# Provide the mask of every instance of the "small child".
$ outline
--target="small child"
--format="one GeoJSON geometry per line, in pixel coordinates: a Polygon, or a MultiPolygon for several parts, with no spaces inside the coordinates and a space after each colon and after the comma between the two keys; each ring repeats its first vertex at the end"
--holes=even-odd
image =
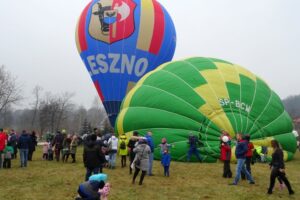
{"type": "Polygon", "coordinates": [[[43,157],[42,155],[43,160],[48,160],[48,155],[49,147],[49,143],[45,142],[43,145],[43,157]]]}
{"type": "Polygon", "coordinates": [[[4,157],[3,168],[11,168],[11,163],[12,155],[14,154],[14,150],[13,147],[12,147],[10,142],[8,142],[7,145],[4,150],[4,157]]]}
{"type": "Polygon", "coordinates": [[[171,159],[171,155],[169,153],[168,149],[165,149],[162,156],[161,163],[163,165],[164,169],[164,176],[170,177],[169,176],[169,170],[171,159]]]}
{"type": "Polygon", "coordinates": [[[161,149],[161,153],[163,156],[164,150],[168,149],[166,150],[169,150],[172,146],[172,145],[167,143],[167,139],[166,138],[162,138],[161,143],[160,145],[159,145],[161,149]]]}
{"type": "Polygon", "coordinates": [[[98,191],[101,195],[101,200],[108,200],[108,196],[110,191],[111,186],[110,183],[106,183],[103,188],[104,189],[99,189],[99,191],[98,191]]]}
{"type": "Polygon", "coordinates": [[[48,144],[48,160],[51,161],[53,160],[53,148],[50,142],[48,144]]]}

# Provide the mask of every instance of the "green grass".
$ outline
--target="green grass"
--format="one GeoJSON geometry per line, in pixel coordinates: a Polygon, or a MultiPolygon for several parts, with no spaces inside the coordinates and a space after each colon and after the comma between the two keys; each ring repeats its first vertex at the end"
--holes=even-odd
{"type": "MultiPolygon", "coordinates": [[[[265,199],[299,199],[300,189],[300,175],[299,171],[300,167],[300,153],[297,152],[294,160],[286,163],[287,173],[289,179],[296,194],[290,197],[286,188],[282,191],[279,191],[277,181],[273,194],[269,196],[266,193],[269,182],[269,177],[270,171],[267,164],[256,164],[252,167],[252,171],[256,184],[251,186],[245,181],[240,181],[239,186],[229,186],[228,184],[233,180],[221,178],[223,163],[210,164],[202,163],[183,163],[171,162],[170,177],[163,177],[163,170],[158,161],[155,161],[153,171],[155,175],[152,177],[146,176],[142,186],[130,184],[132,177],[129,173],[128,168],[120,168],[119,158],[117,162],[118,166],[115,170],[103,169],[109,176],[109,181],[112,185],[111,192],[109,198],[115,200],[121,199],[146,200],[150,200],[203,199],[232,199],[230,200],[254,199],[258,200],[265,199]]],[[[12,169],[0,169],[0,200],[69,200],[74,199],[79,183],[83,182],[85,174],[85,169],[82,163],[82,149],[79,147],[77,156],[78,162],[74,164],[70,163],[64,163],[53,161],[43,161],[40,147],[34,154],[33,161],[30,161],[27,168],[20,168],[19,159],[12,161],[12,169]]],[[[231,166],[233,173],[235,168],[234,163],[231,166]]]]}

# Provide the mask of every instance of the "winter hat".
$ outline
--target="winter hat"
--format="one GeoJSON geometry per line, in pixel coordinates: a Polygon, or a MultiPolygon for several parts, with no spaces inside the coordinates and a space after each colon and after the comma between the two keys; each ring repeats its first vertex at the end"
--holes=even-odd
{"type": "Polygon", "coordinates": [[[107,178],[108,178],[107,174],[101,173],[97,174],[96,174],[89,177],[89,181],[95,181],[102,182],[100,181],[106,182],[107,178]]]}

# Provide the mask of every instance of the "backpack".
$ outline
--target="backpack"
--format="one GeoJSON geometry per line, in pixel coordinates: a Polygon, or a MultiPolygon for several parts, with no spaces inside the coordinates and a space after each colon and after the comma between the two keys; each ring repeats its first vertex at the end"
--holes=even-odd
{"type": "Polygon", "coordinates": [[[124,150],[125,148],[126,150],[126,144],[124,140],[122,140],[120,145],[120,149],[124,150]]]}

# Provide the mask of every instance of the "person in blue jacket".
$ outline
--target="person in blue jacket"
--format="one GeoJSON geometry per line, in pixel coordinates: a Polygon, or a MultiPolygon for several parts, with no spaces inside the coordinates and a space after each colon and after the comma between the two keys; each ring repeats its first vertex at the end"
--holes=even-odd
{"type": "Polygon", "coordinates": [[[28,156],[29,148],[29,147],[31,143],[31,139],[27,132],[25,131],[27,130],[23,130],[21,136],[19,137],[17,146],[18,146],[20,154],[21,167],[27,167],[28,156]]]}
{"type": "Polygon", "coordinates": [[[255,184],[255,183],[251,175],[248,171],[245,166],[246,154],[248,150],[248,142],[242,138],[242,134],[238,133],[236,134],[237,142],[236,148],[235,150],[235,154],[237,161],[236,171],[236,175],[233,183],[229,185],[237,185],[238,182],[241,176],[241,172],[243,172],[246,176],[246,177],[250,184],[255,184]]]}
{"type": "Polygon", "coordinates": [[[152,136],[152,132],[150,131],[148,131],[146,135],[146,139],[149,146],[151,150],[151,152],[149,156],[149,163],[148,174],[149,176],[153,176],[152,170],[153,162],[154,157],[153,156],[155,145],[154,147],[154,142],[152,136]]]}
{"type": "Polygon", "coordinates": [[[171,155],[169,153],[168,149],[165,149],[162,155],[161,163],[164,168],[164,176],[165,176],[169,177],[170,173],[169,175],[169,169],[171,161],[171,155]]]}

